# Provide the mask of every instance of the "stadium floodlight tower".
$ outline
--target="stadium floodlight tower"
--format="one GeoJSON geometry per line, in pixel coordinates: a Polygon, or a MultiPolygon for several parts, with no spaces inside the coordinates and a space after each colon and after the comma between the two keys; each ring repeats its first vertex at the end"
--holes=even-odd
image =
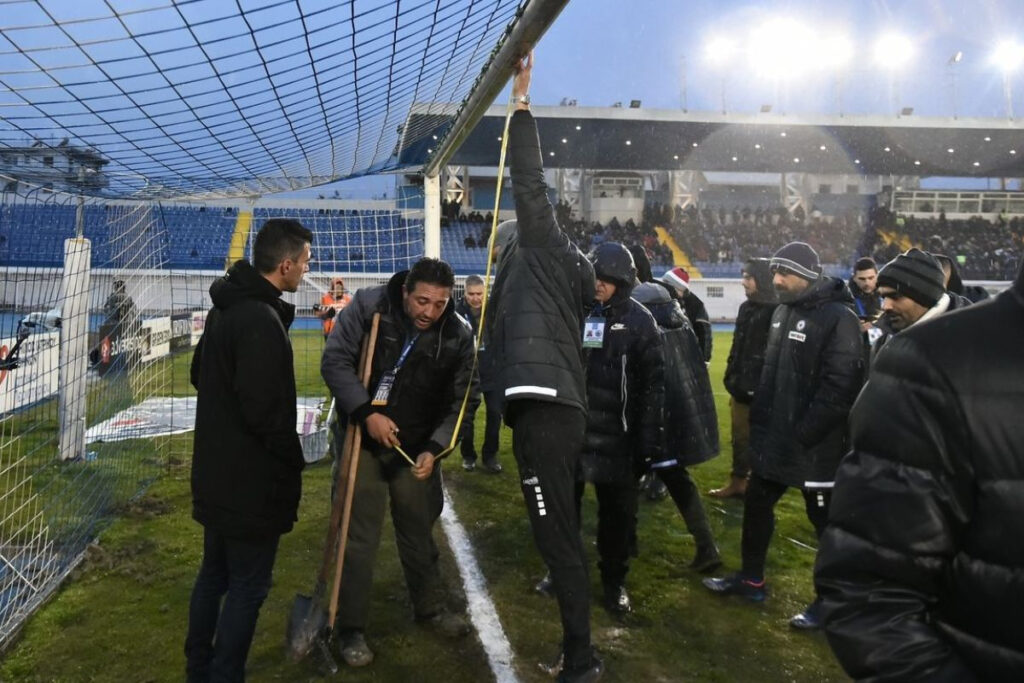
{"type": "Polygon", "coordinates": [[[874,46],[873,52],[875,64],[887,72],[889,79],[890,106],[893,112],[896,112],[899,106],[899,74],[910,62],[915,54],[914,46],[908,38],[896,33],[886,33],[879,37],[874,46]]]}
{"type": "Polygon", "coordinates": [[[1003,87],[1007,119],[1014,119],[1012,99],[1011,76],[1024,62],[1024,46],[1014,41],[1007,40],[998,44],[992,54],[991,60],[994,65],[1001,70],[1003,78],[1003,87]]]}
{"type": "Polygon", "coordinates": [[[720,36],[713,36],[706,42],[704,49],[704,58],[709,65],[718,72],[720,82],[721,114],[727,114],[726,91],[726,79],[728,75],[730,65],[737,51],[736,41],[728,37],[720,36]]]}
{"type": "Polygon", "coordinates": [[[535,0],[527,4],[520,17],[511,27],[506,36],[478,78],[470,94],[459,108],[448,131],[427,159],[423,167],[424,185],[424,252],[426,256],[440,257],[440,213],[441,199],[440,172],[470,133],[499,93],[505,88],[514,72],[515,63],[536,44],[567,4],[569,0],[535,0]]]}

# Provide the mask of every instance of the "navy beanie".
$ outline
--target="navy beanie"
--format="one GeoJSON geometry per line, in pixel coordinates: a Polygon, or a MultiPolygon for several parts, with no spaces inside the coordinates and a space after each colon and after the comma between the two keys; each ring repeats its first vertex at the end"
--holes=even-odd
{"type": "Polygon", "coordinates": [[[913,248],[899,255],[880,270],[877,279],[877,285],[891,288],[927,308],[933,307],[945,292],[943,271],[938,261],[930,254],[917,248],[913,248]]]}
{"type": "Polygon", "coordinates": [[[818,254],[809,244],[797,241],[785,245],[776,252],[771,259],[770,266],[772,273],[781,267],[805,279],[814,282],[819,278],[821,271],[818,254]]]}

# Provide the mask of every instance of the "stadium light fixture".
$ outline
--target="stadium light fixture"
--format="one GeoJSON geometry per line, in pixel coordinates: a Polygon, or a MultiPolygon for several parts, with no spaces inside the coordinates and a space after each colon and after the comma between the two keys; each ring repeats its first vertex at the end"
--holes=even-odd
{"type": "Polygon", "coordinates": [[[1014,41],[1003,41],[997,45],[992,54],[991,59],[992,63],[998,68],[1005,73],[1011,73],[1019,68],[1024,61],[1024,46],[1014,41]]]}
{"type": "Polygon", "coordinates": [[[792,18],[776,18],[768,21],[752,30],[747,41],[747,52],[750,64],[754,71],[781,80],[789,79],[806,70],[808,64],[814,63],[810,58],[818,44],[814,34],[808,26],[792,18]]]}
{"type": "Polygon", "coordinates": [[[882,68],[892,71],[896,71],[907,65],[914,55],[914,49],[910,40],[904,36],[892,32],[881,36],[875,43],[873,52],[875,63],[882,68]]]}
{"type": "Polygon", "coordinates": [[[706,60],[711,64],[715,66],[723,66],[730,62],[737,51],[736,42],[729,38],[721,36],[717,36],[708,40],[705,46],[704,52],[706,60]]]}
{"type": "Polygon", "coordinates": [[[846,36],[836,34],[821,37],[816,43],[813,57],[820,69],[833,71],[845,68],[852,62],[854,51],[852,43],[846,36]]]}

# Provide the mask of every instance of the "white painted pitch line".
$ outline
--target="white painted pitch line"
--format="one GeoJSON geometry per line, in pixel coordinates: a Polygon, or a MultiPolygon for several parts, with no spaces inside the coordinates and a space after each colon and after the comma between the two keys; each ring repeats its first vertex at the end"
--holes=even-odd
{"type": "Polygon", "coordinates": [[[487,590],[486,581],[478,565],[469,539],[455,512],[448,490],[444,490],[444,505],[441,517],[442,526],[456,561],[463,584],[467,600],[467,609],[472,623],[477,632],[497,683],[520,683],[512,664],[513,656],[511,646],[499,620],[495,606],[487,590]]]}

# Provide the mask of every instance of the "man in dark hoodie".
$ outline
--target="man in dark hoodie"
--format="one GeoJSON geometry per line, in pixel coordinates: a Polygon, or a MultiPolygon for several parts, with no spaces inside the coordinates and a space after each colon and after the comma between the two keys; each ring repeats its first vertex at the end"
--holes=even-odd
{"type": "Polygon", "coordinates": [[[336,626],[343,659],[351,666],[366,666],[375,657],[365,641],[364,630],[368,617],[374,563],[389,498],[397,545],[416,620],[435,626],[447,635],[460,635],[467,626],[462,616],[447,612],[438,564],[438,552],[432,533],[443,506],[439,460],[447,454],[468,387],[472,387],[470,401],[475,401],[476,378],[472,370],[475,344],[469,324],[456,314],[450,297],[455,278],[447,262],[423,257],[409,270],[396,273],[386,285],[360,289],[339,316],[322,356],[321,373],[336,400],[338,411],[359,423],[364,432],[356,477],[336,626]],[[370,374],[369,389],[364,388],[357,372],[361,341],[371,327],[375,312],[381,314],[370,374]],[[396,448],[401,448],[416,462],[411,466],[396,448]]]}
{"type": "Polygon", "coordinates": [[[293,528],[301,492],[301,472],[305,463],[296,429],[296,396],[292,349],[287,331],[294,317],[294,306],[279,299],[283,291],[295,292],[310,265],[312,233],[295,220],[271,219],[262,226],[253,246],[253,264],[241,259],[209,288],[213,305],[193,357],[190,380],[198,392],[192,466],[193,517],[204,527],[204,557],[191,595],[188,632],[185,643],[188,681],[241,681],[260,608],[269,591],[279,537],[293,528]]]}
{"type": "MultiPolygon", "coordinates": [[[[808,516],[819,537],[826,525],[835,472],[846,448],[848,414],[862,384],[864,372],[864,347],[858,319],[851,309],[852,297],[844,281],[822,275],[816,251],[806,243],[792,242],[779,249],[769,262],[780,303],[773,314],[764,365],[751,409],[751,479],[746,493],[743,520],[741,572],[724,577],[705,579],[703,584],[714,593],[739,595],[755,602],[766,599],[765,562],[774,528],[774,507],[789,486],[802,490],[808,516]]],[[[790,619],[791,626],[798,629],[820,628],[820,602],[816,599],[806,610],[790,619]]]]}
{"type": "MultiPolygon", "coordinates": [[[[477,372],[479,379],[481,396],[485,405],[485,434],[481,450],[483,471],[492,474],[499,474],[504,470],[497,459],[501,421],[502,395],[493,389],[491,362],[488,357],[485,343],[481,343],[477,352],[477,372]]],[[[456,306],[456,312],[470,324],[474,338],[479,338],[479,329],[485,289],[483,277],[471,273],[465,280],[463,297],[456,306]]],[[[468,407],[463,422],[461,442],[461,451],[463,467],[466,471],[476,470],[477,453],[474,446],[475,434],[475,414],[480,404],[474,403],[468,407]]]]}
{"type": "Polygon", "coordinates": [[[732,469],[730,483],[708,493],[714,498],[744,497],[750,472],[749,453],[749,423],[750,407],[760,378],[773,313],[778,304],[767,258],[752,258],[746,262],[742,271],[742,283],[747,299],[740,306],[737,316],[734,334],[724,376],[724,384],[730,396],[732,435],[732,469]]]}
{"type": "Polygon", "coordinates": [[[604,666],[591,650],[589,580],[575,503],[576,473],[586,425],[587,403],[582,351],[584,311],[594,296],[594,269],[558,225],[547,191],[536,124],[529,110],[529,91],[533,55],[517,63],[512,92],[517,106],[510,123],[508,149],[517,220],[501,224],[495,237],[502,250],[486,321],[488,350],[494,361],[495,385],[503,392],[506,422],[513,430],[513,451],[536,545],[550,572],[562,620],[562,664],[558,680],[575,683],[592,682],[601,678],[604,666]]]}

